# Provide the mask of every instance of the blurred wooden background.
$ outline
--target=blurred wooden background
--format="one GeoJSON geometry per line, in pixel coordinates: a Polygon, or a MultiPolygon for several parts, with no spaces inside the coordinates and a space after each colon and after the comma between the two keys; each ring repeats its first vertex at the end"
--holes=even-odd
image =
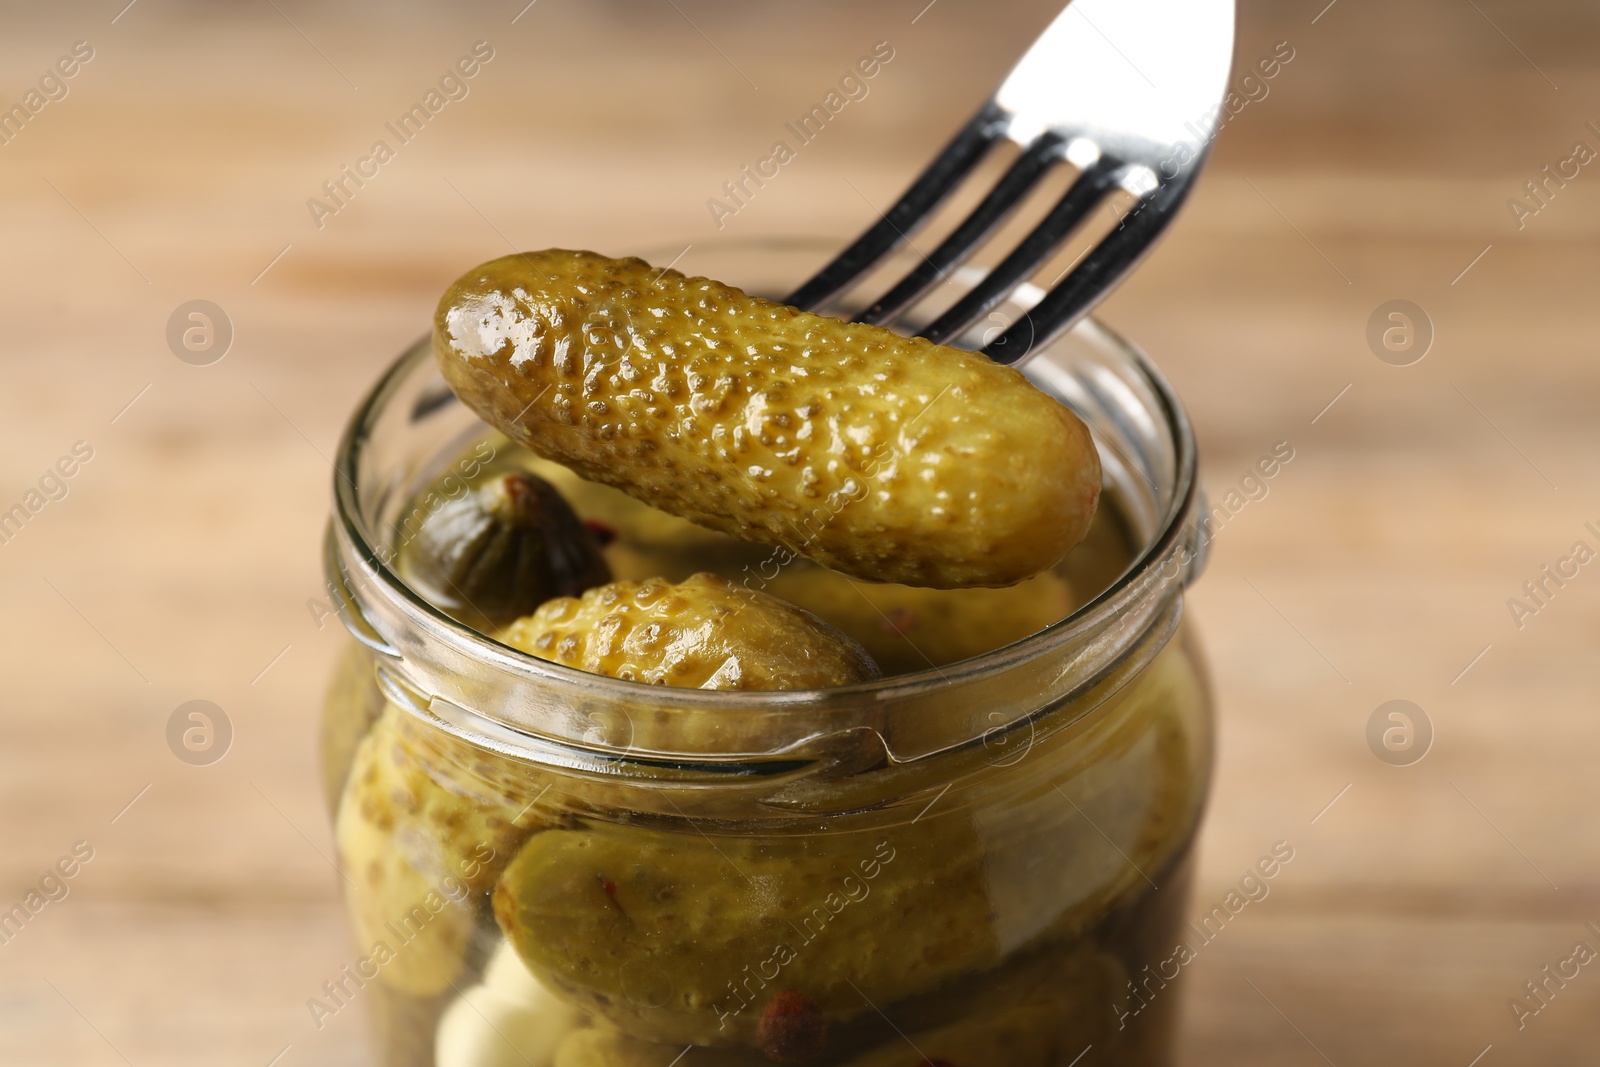
{"type": "MultiPolygon", "coordinates": [[[[95,856],[0,954],[0,1062],[304,1067],[362,1062],[360,1022],[352,1011],[315,1030],[303,1003],[349,958],[316,781],[313,717],[340,633],[313,620],[331,454],[347,411],[378,370],[421,329],[444,282],[506,244],[633,249],[771,235],[853,235],[990,89],[1056,6],[1049,0],[751,4],[690,0],[349,4],[78,1],[0,5],[0,98],[15,103],[80,40],[94,55],[1,151],[0,509],[11,507],[79,440],[94,456],[0,553],[0,669],[6,682],[0,755],[0,905],[11,906],[81,839],[95,856]],[[880,39],[897,51],[870,89],[719,232],[704,203],[880,39]],[[469,89],[318,230],[304,204],[479,39],[496,51],[469,89]],[[180,363],[163,338],[169,313],[195,297],[223,305],[237,330],[230,354],[212,367],[180,363]],[[188,767],[167,749],[167,717],[191,698],[219,703],[237,734],[221,763],[188,767]]],[[[1237,56],[1241,69],[1287,40],[1296,57],[1222,134],[1209,175],[1167,243],[1102,313],[1152,351],[1190,403],[1216,498],[1282,440],[1297,458],[1226,527],[1192,603],[1213,656],[1221,724],[1219,775],[1204,839],[1199,913],[1281,838],[1297,859],[1185,974],[1184,1064],[1592,1064],[1600,1032],[1600,971],[1586,966],[1520,1032],[1506,1003],[1600,921],[1598,570],[1587,566],[1518,630],[1505,603],[1600,521],[1597,475],[1600,178],[1586,166],[1519,229],[1506,201],[1583,143],[1600,145],[1600,8],[1559,0],[1245,0],[1237,56]],[[1400,697],[1424,708],[1437,736],[1420,764],[1385,766],[1364,740],[1373,709],[1400,697]],[[1366,345],[1368,316],[1392,298],[1420,304],[1437,334],[1420,364],[1387,366],[1366,345]]]]}

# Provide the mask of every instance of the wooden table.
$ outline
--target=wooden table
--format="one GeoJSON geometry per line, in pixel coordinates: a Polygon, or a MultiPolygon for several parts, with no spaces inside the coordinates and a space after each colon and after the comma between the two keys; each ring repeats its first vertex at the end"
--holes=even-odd
{"type": "MultiPolygon", "coordinates": [[[[313,616],[331,453],[347,411],[377,370],[422,329],[437,292],[462,266],[514,244],[637,248],[768,235],[850,235],[886,202],[1051,15],[1049,1],[780,5],[543,1],[448,6],[116,3],[13,7],[0,46],[12,101],[85,40],[94,52],[0,151],[0,296],[9,333],[0,392],[0,510],[18,501],[80,440],[94,453],[0,550],[5,743],[0,753],[0,904],[9,909],[81,840],[94,856],[0,953],[0,1063],[266,1066],[360,1063],[361,1021],[350,1011],[315,1029],[304,1003],[351,956],[337,903],[312,741],[320,689],[342,635],[313,616]],[[830,127],[719,232],[704,203],[880,40],[896,57],[830,127]],[[480,39],[495,57],[318,228],[307,204],[480,39]],[[176,306],[199,297],[223,306],[237,332],[227,357],[206,367],[176,360],[163,334],[176,306]],[[236,737],[221,763],[190,767],[167,749],[168,717],[193,698],[225,708],[236,737]]],[[[1296,860],[1187,972],[1184,1064],[1592,1064],[1600,1031],[1600,968],[1586,967],[1519,1031],[1507,1001],[1581,939],[1600,949],[1597,799],[1600,567],[1585,567],[1518,628],[1506,602],[1582,539],[1597,548],[1596,437],[1600,178],[1585,167],[1519,228],[1507,201],[1581,141],[1600,148],[1600,15],[1555,1],[1251,3],[1242,10],[1240,70],[1285,40],[1296,56],[1223,133],[1208,177],[1163,250],[1103,310],[1153,352],[1190,403],[1217,498],[1280,440],[1296,453],[1266,496],[1229,519],[1191,604],[1209,642],[1220,706],[1220,757],[1195,909],[1203,912],[1276,840],[1292,842],[1296,860]],[[1374,309],[1395,298],[1422,306],[1436,333],[1425,360],[1402,368],[1379,361],[1363,336],[1374,309]],[[1389,767],[1367,748],[1367,719],[1391,698],[1421,705],[1437,736],[1420,764],[1389,767]]]]}

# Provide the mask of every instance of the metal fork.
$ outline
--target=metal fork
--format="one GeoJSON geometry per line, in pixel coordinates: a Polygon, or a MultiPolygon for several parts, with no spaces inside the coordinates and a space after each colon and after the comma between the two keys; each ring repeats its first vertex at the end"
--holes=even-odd
{"type": "Polygon", "coordinates": [[[1006,140],[1021,145],[1022,153],[964,221],[897,284],[855,317],[857,321],[891,326],[902,319],[1004,223],[1054,167],[1071,164],[1078,172],[1065,194],[1007,256],[919,333],[939,344],[950,343],[1005,300],[1051,258],[1075,228],[1118,188],[1136,198],[1117,226],[1076,262],[1036,304],[982,351],[997,362],[1016,365],[1066,331],[1117,284],[1153,246],[1188,195],[1218,129],[1233,46],[1234,0],[1073,0],[1038,38],[995,93],[882,218],[787,300],[796,307],[812,310],[839,296],[912,237],[990,152],[1006,140]]]}

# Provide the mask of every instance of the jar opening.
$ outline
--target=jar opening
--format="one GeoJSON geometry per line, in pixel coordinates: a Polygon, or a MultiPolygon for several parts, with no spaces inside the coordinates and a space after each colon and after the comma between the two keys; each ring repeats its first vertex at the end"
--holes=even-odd
{"type": "MultiPolygon", "coordinates": [[[[1099,324],[1088,319],[1034,358],[1025,370],[1034,383],[1075,409],[1093,431],[1106,475],[1106,498],[1115,501],[1138,541],[1130,567],[1095,596],[1055,623],[1002,648],[950,665],[834,689],[748,692],[675,689],[601,677],[541,660],[502,645],[445,615],[408,586],[391,567],[394,522],[417,492],[489,431],[444,386],[426,336],[401,355],[356,409],[339,447],[326,564],[350,632],[380,654],[390,698],[479,743],[504,750],[565,747],[588,759],[662,760],[680,768],[698,763],[723,768],[818,758],[842,735],[869,730],[895,763],[1007,737],[1096,687],[1131,656],[1154,656],[1176,625],[1183,587],[1202,565],[1194,438],[1182,406],[1147,356],[1099,324]],[[695,751],[657,751],[636,746],[634,725],[664,714],[705,717],[708,729],[688,731],[706,739],[695,751]],[[763,737],[759,751],[741,751],[741,739],[763,737]]],[[[1016,298],[1025,311],[1030,293],[1016,298]]]]}

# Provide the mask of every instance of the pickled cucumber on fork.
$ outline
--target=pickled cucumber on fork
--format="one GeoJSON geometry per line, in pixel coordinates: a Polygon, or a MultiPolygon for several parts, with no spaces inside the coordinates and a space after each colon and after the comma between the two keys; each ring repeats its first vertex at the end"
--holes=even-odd
{"type": "Polygon", "coordinates": [[[555,486],[588,526],[600,535],[603,554],[615,578],[634,580],[661,578],[678,583],[701,571],[713,571],[734,577],[752,573],[774,553],[770,547],[741,541],[648,505],[613,487],[589,481],[559,464],[532,456],[519,448],[521,462],[531,472],[555,486]]]}
{"type": "Polygon", "coordinates": [[[466,273],[447,290],[435,311],[434,348],[444,377],[464,402],[492,425],[539,454],[665,510],[742,539],[767,544],[855,576],[912,586],[1008,586],[1054,566],[1088,530],[1102,486],[1099,460],[1088,430],[1070,410],[1029,383],[1021,374],[970,352],[784,307],[714,281],[651,268],[645,261],[552,249],[494,259],[466,273]]]}

